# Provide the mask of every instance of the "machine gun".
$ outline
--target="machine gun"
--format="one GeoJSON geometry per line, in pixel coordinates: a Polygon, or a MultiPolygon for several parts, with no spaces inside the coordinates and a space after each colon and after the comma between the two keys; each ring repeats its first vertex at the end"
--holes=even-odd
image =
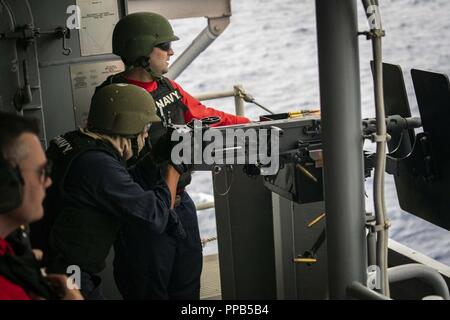
{"type": "MultiPolygon", "coordinates": [[[[287,113],[282,115],[267,115],[260,117],[264,121],[215,128],[210,126],[220,121],[217,117],[208,118],[185,125],[171,125],[171,129],[185,136],[199,141],[197,148],[193,147],[190,153],[198,153],[197,162],[194,161],[193,170],[200,171],[220,171],[224,166],[240,164],[251,166],[248,175],[263,175],[265,187],[289,200],[299,203],[309,203],[323,200],[322,145],[320,134],[321,126],[319,117],[315,115],[289,118],[287,113]],[[275,163],[264,163],[260,161],[263,152],[275,163]],[[214,147],[210,139],[204,139],[206,131],[209,131],[209,137],[215,136],[214,147]],[[211,153],[212,159],[205,159],[205,150],[209,149],[213,149],[211,153]],[[264,152],[261,151],[261,144],[265,144],[264,152]],[[266,135],[259,135],[265,129],[266,135]],[[270,139],[274,134],[278,139],[270,139]],[[272,116],[278,120],[271,120],[272,116]]],[[[405,118],[394,114],[386,119],[388,131],[395,137],[407,130],[421,126],[420,118],[405,118]]],[[[369,138],[376,130],[376,119],[364,119],[362,123],[364,137],[369,138]]],[[[373,168],[373,154],[365,153],[365,168],[367,177],[373,168]]],[[[399,163],[389,156],[388,165],[388,173],[398,172],[399,163]]]]}
{"type": "Polygon", "coordinates": [[[264,179],[264,185],[271,190],[289,199],[300,203],[318,201],[322,200],[322,156],[320,134],[320,119],[316,116],[297,117],[290,119],[267,120],[269,116],[263,116],[266,121],[254,122],[242,125],[236,125],[213,128],[208,127],[218,119],[207,119],[199,122],[181,126],[172,125],[172,129],[176,131],[179,135],[199,141],[196,146],[192,147],[190,153],[197,153],[197,160],[193,156],[194,163],[193,170],[199,171],[220,171],[222,166],[241,164],[254,166],[258,169],[255,173],[262,175],[264,179]],[[207,154],[211,157],[205,157],[205,151],[211,151],[207,154]],[[198,147],[201,140],[201,148],[198,147]]]}
{"type": "MultiPolygon", "coordinates": [[[[216,156],[221,152],[220,161],[207,161],[203,158],[193,165],[193,170],[202,171],[220,171],[223,166],[241,164],[252,166],[248,173],[250,175],[262,175],[264,179],[264,185],[272,191],[296,203],[309,203],[323,200],[323,188],[321,126],[319,117],[314,115],[310,116],[289,118],[287,113],[282,115],[270,115],[262,116],[263,121],[246,124],[212,128],[208,127],[220,119],[207,119],[197,123],[198,134],[204,135],[207,130],[211,130],[210,136],[221,137],[221,143],[215,141],[215,150],[212,154],[216,156]],[[277,164],[267,171],[263,171],[271,165],[261,163],[258,158],[261,154],[260,143],[266,143],[265,150],[277,164]],[[267,133],[262,140],[251,141],[251,136],[259,138],[259,134],[264,129],[267,133]],[[272,145],[273,139],[268,139],[271,134],[277,134],[277,146],[272,145]],[[233,142],[226,139],[233,135],[233,142]],[[278,120],[271,120],[272,116],[278,120]],[[256,153],[257,157],[250,156],[256,153]]],[[[388,132],[395,136],[404,131],[419,127],[421,123],[420,118],[406,118],[396,115],[387,117],[386,121],[388,132]]],[[[362,123],[364,137],[369,138],[376,130],[376,119],[364,119],[362,123]]],[[[373,154],[365,153],[366,177],[373,168],[373,154]]],[[[195,127],[192,123],[184,126],[174,126],[175,130],[187,132],[191,135],[195,135],[195,127]]],[[[389,158],[388,172],[392,173],[398,163],[389,158]]],[[[202,140],[202,147],[191,152],[203,152],[211,142],[202,140]]]]}

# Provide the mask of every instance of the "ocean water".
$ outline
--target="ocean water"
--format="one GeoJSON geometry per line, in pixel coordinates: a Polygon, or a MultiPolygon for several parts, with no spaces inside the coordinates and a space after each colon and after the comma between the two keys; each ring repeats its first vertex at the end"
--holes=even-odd
{"type": "MultiPolygon", "coordinates": [[[[315,2],[308,0],[233,0],[231,23],[221,36],[182,73],[177,80],[187,91],[194,95],[206,92],[229,90],[236,84],[241,84],[260,103],[276,112],[283,112],[320,107],[318,73],[315,16],[315,2]]],[[[415,68],[450,74],[450,0],[391,0],[379,2],[386,36],[383,40],[383,61],[402,65],[413,117],[419,115],[409,70],[415,68]]],[[[392,176],[386,175],[386,193],[387,212],[392,224],[389,235],[393,238],[450,266],[450,233],[427,222],[402,211],[399,207],[392,176]]],[[[370,42],[360,37],[361,99],[363,117],[374,117],[373,88],[369,62],[372,58],[370,42]]],[[[206,18],[173,20],[175,32],[182,39],[174,44],[175,53],[180,53],[206,25],[206,18]]],[[[188,190],[196,202],[213,201],[211,173],[197,172],[188,190]]],[[[198,212],[202,237],[214,236],[216,232],[214,209],[198,212]]],[[[209,106],[234,113],[234,99],[222,99],[204,102],[209,106]]],[[[251,104],[246,104],[246,116],[256,120],[264,111],[251,104]]],[[[358,2],[359,30],[367,30],[367,25],[362,7],[358,2]]],[[[205,246],[204,254],[217,253],[217,244],[213,242],[205,246]]],[[[367,194],[371,194],[372,187],[370,178],[366,183],[367,194]]],[[[366,201],[367,211],[373,207],[370,196],[366,201]]]]}

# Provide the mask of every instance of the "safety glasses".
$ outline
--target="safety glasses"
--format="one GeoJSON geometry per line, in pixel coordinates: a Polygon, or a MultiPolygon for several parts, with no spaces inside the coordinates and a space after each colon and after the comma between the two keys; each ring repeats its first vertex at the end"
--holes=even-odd
{"type": "Polygon", "coordinates": [[[168,51],[171,49],[171,43],[170,41],[168,42],[164,42],[157,45],[155,46],[158,48],[162,50],[167,52],[168,51]]]}
{"type": "Polygon", "coordinates": [[[52,164],[51,160],[47,160],[46,164],[37,169],[36,172],[38,176],[41,183],[43,183],[45,182],[47,178],[51,177],[52,168],[52,164]]]}

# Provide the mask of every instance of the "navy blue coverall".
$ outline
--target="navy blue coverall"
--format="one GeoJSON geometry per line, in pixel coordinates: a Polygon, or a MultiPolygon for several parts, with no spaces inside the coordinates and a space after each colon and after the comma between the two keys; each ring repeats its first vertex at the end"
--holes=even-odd
{"type": "MultiPolygon", "coordinates": [[[[87,206],[97,208],[107,214],[116,216],[125,223],[133,223],[141,227],[142,236],[161,234],[168,222],[168,212],[171,200],[169,189],[160,175],[155,181],[149,181],[156,178],[145,173],[141,166],[137,165],[127,170],[122,162],[101,151],[88,151],[74,161],[65,180],[65,190],[70,194],[71,200],[77,203],[80,207],[87,206]]],[[[90,298],[98,299],[102,296],[97,294],[99,290],[97,275],[82,273],[82,292],[90,298]]]]}

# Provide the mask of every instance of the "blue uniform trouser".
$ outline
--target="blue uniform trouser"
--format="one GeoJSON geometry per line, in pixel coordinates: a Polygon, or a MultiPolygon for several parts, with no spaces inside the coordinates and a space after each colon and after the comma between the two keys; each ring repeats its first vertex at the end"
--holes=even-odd
{"type": "Polygon", "coordinates": [[[195,205],[187,193],[183,192],[181,196],[181,203],[175,209],[181,220],[187,234],[187,238],[183,240],[178,240],[167,234],[156,234],[152,232],[142,223],[130,223],[122,231],[115,245],[114,275],[117,286],[124,299],[200,299],[200,277],[202,269],[202,249],[195,205]]]}

